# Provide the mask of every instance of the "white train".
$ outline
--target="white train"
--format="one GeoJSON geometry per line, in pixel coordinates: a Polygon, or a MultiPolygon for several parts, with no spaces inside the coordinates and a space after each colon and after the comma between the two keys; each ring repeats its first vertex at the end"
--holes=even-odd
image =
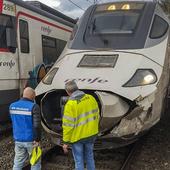
{"type": "Polygon", "coordinates": [[[110,148],[123,146],[135,141],[141,135],[147,131],[157,123],[160,119],[165,97],[169,85],[170,63],[170,55],[167,54],[169,30],[169,21],[160,6],[154,1],[139,1],[134,1],[114,2],[103,4],[94,5],[88,8],[83,16],[75,27],[67,47],[58,60],[36,89],[37,95],[37,101],[41,104],[42,114],[42,123],[44,128],[51,136],[58,145],[63,144],[61,139],[62,135],[61,122],[63,106],[61,100],[66,94],[64,87],[65,83],[72,79],[76,80],[80,89],[87,93],[91,94],[97,99],[100,109],[100,132],[96,144],[96,148],[110,148]]]}
{"type": "Polygon", "coordinates": [[[19,98],[20,94],[25,86],[35,87],[46,73],[59,56],[63,50],[69,38],[73,28],[75,21],[59,12],[41,3],[37,2],[24,2],[20,0],[1,0],[0,3],[0,121],[8,120],[8,104],[19,98]]]}

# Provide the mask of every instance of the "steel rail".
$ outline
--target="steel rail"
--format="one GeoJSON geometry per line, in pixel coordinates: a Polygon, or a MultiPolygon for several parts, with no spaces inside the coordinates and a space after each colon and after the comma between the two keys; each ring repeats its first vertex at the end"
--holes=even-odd
{"type": "Polygon", "coordinates": [[[129,170],[130,168],[130,166],[136,154],[136,152],[138,149],[139,151],[143,143],[143,140],[145,139],[142,138],[138,140],[133,144],[131,144],[129,151],[121,167],[120,166],[120,170],[129,170]]]}

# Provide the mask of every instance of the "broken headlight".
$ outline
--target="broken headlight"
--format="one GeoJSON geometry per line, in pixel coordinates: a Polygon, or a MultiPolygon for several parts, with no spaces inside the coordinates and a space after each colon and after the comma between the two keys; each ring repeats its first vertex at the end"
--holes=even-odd
{"type": "Polygon", "coordinates": [[[124,84],[123,87],[131,87],[142,86],[146,85],[153,84],[157,81],[157,77],[155,73],[152,69],[138,69],[129,81],[124,84]]]}

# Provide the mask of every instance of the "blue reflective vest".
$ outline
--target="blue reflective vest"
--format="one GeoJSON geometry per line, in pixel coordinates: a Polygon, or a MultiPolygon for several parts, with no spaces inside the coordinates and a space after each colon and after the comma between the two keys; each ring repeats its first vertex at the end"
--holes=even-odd
{"type": "Polygon", "coordinates": [[[20,142],[31,142],[34,140],[33,120],[32,111],[35,104],[34,102],[28,99],[23,98],[18,101],[11,104],[9,109],[12,121],[13,127],[13,132],[14,140],[20,142]]]}

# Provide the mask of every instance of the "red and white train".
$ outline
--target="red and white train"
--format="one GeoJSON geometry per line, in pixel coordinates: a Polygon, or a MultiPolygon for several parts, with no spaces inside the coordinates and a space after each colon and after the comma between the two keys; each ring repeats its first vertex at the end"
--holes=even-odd
{"type": "Polygon", "coordinates": [[[21,90],[27,85],[34,87],[34,89],[41,79],[60,55],[64,48],[70,36],[73,27],[76,21],[55,10],[39,2],[24,2],[20,0],[1,0],[0,3],[0,121],[6,120],[8,116],[8,104],[19,98],[21,90]]]}

